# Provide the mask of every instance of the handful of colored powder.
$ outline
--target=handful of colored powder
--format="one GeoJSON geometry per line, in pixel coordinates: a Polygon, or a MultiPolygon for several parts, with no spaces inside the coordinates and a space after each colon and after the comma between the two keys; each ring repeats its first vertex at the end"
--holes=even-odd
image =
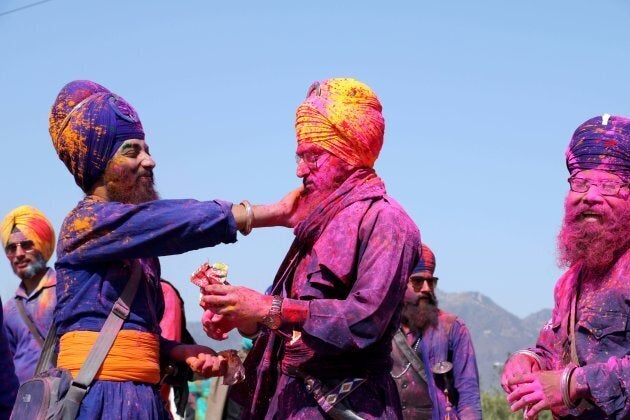
{"type": "Polygon", "coordinates": [[[223,284],[228,285],[227,279],[228,269],[228,265],[221,262],[217,262],[211,265],[207,262],[205,262],[191,275],[190,279],[192,283],[200,287],[204,287],[211,284],[223,284]]]}

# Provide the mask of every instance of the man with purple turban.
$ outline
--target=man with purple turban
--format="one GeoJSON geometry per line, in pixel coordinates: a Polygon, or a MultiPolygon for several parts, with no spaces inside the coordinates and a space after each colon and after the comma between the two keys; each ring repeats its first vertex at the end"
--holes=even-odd
{"type": "Polygon", "coordinates": [[[5,332],[13,358],[16,373],[20,383],[32,378],[43,347],[44,341],[52,322],[56,301],[55,287],[56,283],[55,270],[46,266],[55,248],[55,235],[52,225],[43,213],[31,206],[23,205],[9,212],[0,224],[0,236],[6,255],[15,274],[21,280],[13,298],[9,300],[3,308],[5,332]]]}
{"type": "Polygon", "coordinates": [[[132,264],[141,266],[141,279],[130,313],[81,404],[77,417],[88,419],[156,419],[168,417],[160,398],[157,385],[160,380],[160,360],[172,359],[186,363],[201,376],[217,376],[225,371],[226,361],[206,346],[180,344],[160,337],[159,323],[164,309],[164,300],[161,292],[159,256],[176,254],[221,243],[235,243],[237,228],[245,236],[255,227],[289,224],[296,191],[277,204],[269,206],[251,206],[246,200],[237,206],[224,201],[160,200],[154,188],[153,179],[155,163],[149,151],[142,125],[134,108],[122,98],[102,86],[90,81],[74,81],[63,87],[52,108],[50,116],[50,134],[57,153],[86,195],[66,217],[60,231],[57,252],[57,308],[55,320],[59,344],[58,367],[66,368],[76,377],[116,301],[130,278],[132,264]]]}
{"type": "Polygon", "coordinates": [[[555,305],[550,321],[542,328],[535,348],[517,351],[505,364],[501,382],[513,411],[523,409],[526,418],[535,418],[543,410],[551,410],[555,418],[569,419],[630,419],[630,204],[630,119],[606,114],[584,122],[574,133],[566,153],[570,189],[565,202],[565,214],[558,240],[560,261],[569,268],[556,284],[554,292],[555,305]]]}
{"type": "Polygon", "coordinates": [[[244,405],[249,418],[287,419],[348,418],[401,418],[401,408],[395,384],[389,373],[391,369],[391,340],[399,324],[400,311],[407,280],[417,260],[419,237],[418,229],[400,205],[386,194],[385,186],[372,167],[383,145],[384,121],[380,102],[370,87],[353,79],[331,79],[312,85],[304,102],[298,107],[295,124],[297,135],[297,176],[302,179],[304,188],[296,215],[295,239],[278,271],[269,295],[263,295],[244,287],[213,285],[206,287],[203,298],[205,329],[212,337],[221,338],[220,333],[236,326],[244,335],[257,336],[254,347],[246,360],[246,381],[232,388],[232,398],[244,405]]]}
{"type": "Polygon", "coordinates": [[[436,265],[434,253],[423,243],[420,250],[420,259],[409,279],[405,296],[401,320],[401,328],[392,341],[392,356],[394,364],[391,374],[396,381],[400,396],[404,420],[426,420],[457,419],[474,420],[482,418],[478,371],[473,344],[467,327],[461,319],[438,308],[435,290],[438,278],[433,276],[436,265]]]}

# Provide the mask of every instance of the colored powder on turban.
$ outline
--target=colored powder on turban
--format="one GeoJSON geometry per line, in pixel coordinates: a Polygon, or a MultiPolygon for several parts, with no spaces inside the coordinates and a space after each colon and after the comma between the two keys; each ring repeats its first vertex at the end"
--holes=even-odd
{"type": "Polygon", "coordinates": [[[384,119],[382,115],[382,107],[378,98],[370,87],[356,80],[349,78],[333,78],[321,82],[316,82],[310,87],[306,100],[297,108],[295,125],[298,144],[306,142],[316,144],[354,167],[373,167],[382,147],[384,132],[384,119]]]}
{"type": "Polygon", "coordinates": [[[2,241],[3,248],[6,247],[13,229],[16,228],[30,240],[34,243],[36,249],[40,251],[47,262],[51,257],[55,247],[55,234],[51,223],[42,212],[32,206],[24,205],[13,210],[5,217],[0,225],[0,234],[2,241]]]}
{"type": "Polygon", "coordinates": [[[69,83],[62,88],[51,109],[49,120],[49,131],[57,154],[74,177],[77,184],[84,192],[88,192],[104,171],[109,161],[124,141],[130,139],[144,139],[144,132],[138,116],[133,107],[123,99],[97,83],[84,80],[78,80],[69,83]]]}
{"type": "Polygon", "coordinates": [[[582,170],[595,169],[607,171],[613,173],[621,178],[626,182],[630,182],[630,119],[618,116],[610,116],[606,114],[602,117],[594,117],[583,123],[576,129],[566,152],[566,164],[571,176],[582,170]]]}
{"type": "Polygon", "coordinates": [[[432,251],[429,247],[424,244],[421,244],[420,251],[420,257],[418,262],[415,268],[413,269],[412,274],[416,274],[422,272],[429,272],[432,277],[435,270],[436,264],[435,257],[432,251]]]}

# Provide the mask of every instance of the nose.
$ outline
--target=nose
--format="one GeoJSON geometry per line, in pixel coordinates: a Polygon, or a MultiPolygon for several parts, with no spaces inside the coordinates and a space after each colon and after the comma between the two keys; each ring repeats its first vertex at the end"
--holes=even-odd
{"type": "Polygon", "coordinates": [[[432,289],[429,284],[429,281],[423,281],[422,286],[420,290],[421,293],[431,293],[433,292],[432,289]]]}
{"type": "Polygon", "coordinates": [[[18,243],[17,242],[16,250],[14,256],[15,259],[19,259],[23,258],[26,254],[24,250],[20,244],[18,243]]]}
{"type": "Polygon", "coordinates": [[[603,198],[599,191],[598,187],[594,185],[591,185],[589,189],[585,192],[582,198],[582,201],[586,204],[590,204],[590,205],[602,203],[603,202],[603,198]]]}
{"type": "Polygon", "coordinates": [[[303,159],[299,159],[297,163],[296,173],[297,177],[302,178],[303,178],[310,173],[310,171],[307,164],[305,163],[303,159]]]}
{"type": "Polygon", "coordinates": [[[141,164],[143,168],[151,170],[155,168],[156,164],[151,155],[145,152],[143,152],[142,161],[141,159],[141,164]]]}

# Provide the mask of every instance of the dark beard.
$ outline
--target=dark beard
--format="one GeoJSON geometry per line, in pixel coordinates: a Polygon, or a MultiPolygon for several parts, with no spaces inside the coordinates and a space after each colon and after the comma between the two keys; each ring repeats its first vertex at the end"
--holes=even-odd
{"type": "Polygon", "coordinates": [[[159,199],[159,195],[154,187],[153,176],[147,177],[135,177],[131,172],[118,172],[105,170],[104,180],[109,200],[127,204],[138,204],[159,199]]]}
{"type": "Polygon", "coordinates": [[[428,328],[437,326],[439,311],[436,298],[432,297],[433,298],[420,298],[416,304],[408,302],[405,302],[401,316],[401,323],[406,326],[415,333],[421,333],[428,328]]]}
{"type": "Polygon", "coordinates": [[[582,222],[579,215],[583,208],[565,205],[565,214],[562,227],[558,237],[559,264],[567,267],[579,262],[583,263],[585,267],[596,273],[603,273],[607,271],[615,260],[628,249],[630,241],[630,207],[626,204],[619,212],[615,213],[606,209],[597,209],[605,213],[603,224],[595,222],[582,222]]]}

